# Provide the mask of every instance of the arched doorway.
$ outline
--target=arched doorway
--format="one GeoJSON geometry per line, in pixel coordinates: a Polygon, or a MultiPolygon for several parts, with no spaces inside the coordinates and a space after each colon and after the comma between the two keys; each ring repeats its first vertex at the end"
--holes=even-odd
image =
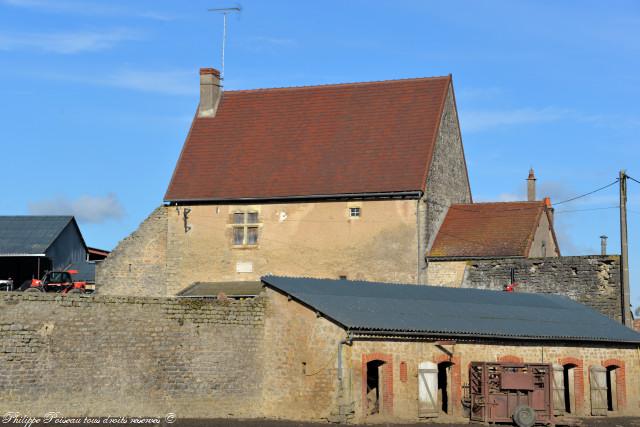
{"type": "Polygon", "coordinates": [[[366,363],[366,401],[367,415],[372,415],[384,412],[383,411],[384,405],[384,394],[382,389],[384,385],[384,368],[385,362],[381,360],[372,360],[366,363]]]}
{"type": "Polygon", "coordinates": [[[564,407],[563,409],[566,414],[574,414],[576,411],[576,392],[575,394],[576,386],[576,379],[575,377],[577,365],[572,363],[567,363],[562,366],[562,374],[564,397],[564,407]]]}
{"type": "Polygon", "coordinates": [[[618,404],[617,387],[618,375],[617,375],[619,366],[611,365],[606,367],[606,375],[607,411],[614,412],[618,410],[618,404]]]}
{"type": "Polygon", "coordinates": [[[452,394],[451,382],[451,370],[453,363],[446,361],[444,362],[438,363],[437,367],[438,371],[438,383],[437,381],[438,389],[437,398],[439,410],[441,414],[451,414],[452,404],[451,398],[452,394]]]}

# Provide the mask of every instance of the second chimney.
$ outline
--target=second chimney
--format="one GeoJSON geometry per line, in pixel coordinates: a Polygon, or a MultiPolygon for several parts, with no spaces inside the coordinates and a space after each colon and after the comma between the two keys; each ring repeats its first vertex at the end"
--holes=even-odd
{"type": "Polygon", "coordinates": [[[601,255],[603,255],[603,256],[607,255],[607,240],[608,236],[604,235],[602,235],[600,236],[601,242],[601,255]]]}
{"type": "Polygon", "coordinates": [[[198,117],[215,117],[218,106],[222,96],[222,87],[220,81],[220,72],[213,68],[200,68],[200,101],[198,111],[198,117]]]}
{"type": "Polygon", "coordinates": [[[536,185],[535,183],[536,179],[534,175],[534,170],[531,168],[529,172],[529,175],[527,179],[527,200],[530,201],[535,201],[536,199],[536,185]]]}

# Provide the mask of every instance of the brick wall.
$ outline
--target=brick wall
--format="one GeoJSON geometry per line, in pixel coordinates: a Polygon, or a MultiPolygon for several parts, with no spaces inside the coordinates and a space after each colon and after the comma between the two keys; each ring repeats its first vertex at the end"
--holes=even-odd
{"type": "Polygon", "coordinates": [[[518,284],[516,291],[523,292],[550,293],[564,295],[588,306],[620,322],[621,316],[620,283],[620,261],[618,256],[566,256],[545,258],[476,260],[463,261],[466,265],[464,274],[460,274],[460,261],[441,261],[429,260],[428,284],[481,289],[503,290],[504,286],[510,283],[510,269],[515,268],[515,279],[518,284]],[[453,283],[461,276],[462,280],[453,283]]]}
{"type": "Polygon", "coordinates": [[[98,296],[92,297],[67,297],[13,293],[0,296],[0,413],[12,411],[41,416],[46,412],[57,411],[66,416],[162,416],[171,411],[179,417],[253,417],[261,414],[262,390],[262,344],[265,304],[264,298],[241,301],[216,301],[210,302],[170,299],[98,296]]]}
{"type": "Polygon", "coordinates": [[[167,231],[167,208],[161,206],[154,210],[139,227],[136,231],[121,241],[105,260],[97,264],[96,271],[96,281],[97,291],[102,294],[113,295],[158,296],[166,296],[166,253],[167,231]]]}

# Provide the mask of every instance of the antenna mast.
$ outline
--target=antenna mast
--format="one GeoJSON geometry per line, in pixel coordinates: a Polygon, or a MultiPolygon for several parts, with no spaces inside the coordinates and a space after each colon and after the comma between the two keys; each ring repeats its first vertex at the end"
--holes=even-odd
{"type": "Polygon", "coordinates": [[[221,81],[224,77],[225,55],[225,49],[227,33],[227,15],[231,13],[241,13],[241,6],[225,8],[212,8],[207,11],[211,12],[219,13],[223,15],[223,38],[222,43],[221,66],[221,81]]]}

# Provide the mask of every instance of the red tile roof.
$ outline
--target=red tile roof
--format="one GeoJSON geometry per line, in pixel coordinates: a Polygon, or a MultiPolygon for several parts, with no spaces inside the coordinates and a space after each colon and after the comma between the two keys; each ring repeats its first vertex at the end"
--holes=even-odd
{"type": "Polygon", "coordinates": [[[215,118],[195,118],[179,159],[165,197],[166,201],[228,200],[250,198],[265,199],[304,196],[423,191],[446,97],[451,81],[450,76],[363,83],[236,91],[225,91],[215,118]]]}
{"type": "Polygon", "coordinates": [[[546,214],[545,202],[541,201],[533,202],[516,202],[457,204],[451,205],[429,253],[429,257],[485,257],[508,256],[528,256],[529,250],[539,223],[541,215],[546,214]]]}

